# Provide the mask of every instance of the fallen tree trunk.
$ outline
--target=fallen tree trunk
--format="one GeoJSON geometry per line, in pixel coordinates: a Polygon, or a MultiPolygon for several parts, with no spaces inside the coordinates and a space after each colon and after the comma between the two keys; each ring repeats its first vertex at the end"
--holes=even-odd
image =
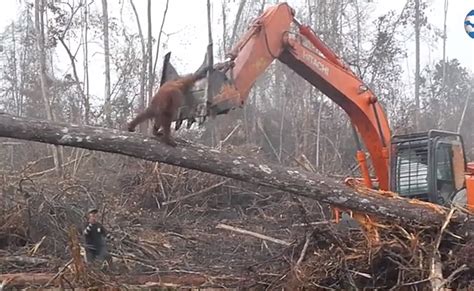
{"type": "MultiPolygon", "coordinates": [[[[213,281],[236,281],[236,279],[228,278],[214,278],[211,276],[207,276],[204,274],[189,274],[177,272],[162,272],[152,275],[143,275],[125,276],[127,275],[111,276],[108,279],[109,283],[133,285],[143,285],[143,287],[164,286],[172,287],[193,286],[200,286],[213,281]]],[[[5,287],[46,286],[51,287],[60,285],[59,278],[54,279],[57,274],[51,273],[13,273],[9,274],[0,274],[0,282],[6,282],[5,287]]],[[[73,276],[70,274],[65,274],[64,277],[68,279],[68,282],[73,282],[73,276]]],[[[72,283],[74,287],[83,287],[85,286],[80,286],[76,283],[72,283]]],[[[71,287],[65,284],[67,287],[71,287]]]]}
{"type": "Polygon", "coordinates": [[[8,262],[19,263],[24,264],[28,264],[37,265],[49,263],[47,259],[30,257],[22,256],[6,256],[1,258],[0,259],[0,260],[8,262]]]}
{"type": "MultiPolygon", "coordinates": [[[[313,199],[342,208],[369,214],[397,222],[415,222],[431,226],[439,226],[445,221],[446,213],[439,212],[428,206],[397,197],[386,197],[375,194],[362,194],[329,178],[298,169],[290,168],[220,152],[217,150],[183,141],[178,141],[178,146],[174,148],[168,146],[161,142],[157,138],[118,130],[87,126],[70,125],[63,123],[17,117],[6,114],[0,114],[0,136],[52,144],[75,147],[125,155],[151,161],[157,161],[173,165],[215,174],[270,187],[313,199]]],[[[465,219],[462,215],[458,214],[456,220],[465,219]]]]}

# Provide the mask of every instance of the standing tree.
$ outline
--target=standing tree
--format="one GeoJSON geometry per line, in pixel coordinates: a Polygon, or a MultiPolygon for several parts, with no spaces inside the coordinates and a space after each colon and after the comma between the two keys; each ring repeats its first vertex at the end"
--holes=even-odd
{"type": "Polygon", "coordinates": [[[169,4],[169,0],[166,0],[165,8],[163,14],[163,16],[159,32],[158,33],[157,41],[156,45],[155,58],[153,68],[153,78],[152,82],[154,85],[154,83],[156,79],[156,68],[160,50],[161,44],[161,37],[163,33],[163,29],[165,22],[168,10],[169,4]]]}
{"type": "Polygon", "coordinates": [[[448,4],[448,0],[445,0],[444,3],[444,13],[443,32],[443,38],[442,36],[443,42],[443,50],[442,54],[443,66],[443,87],[444,85],[445,78],[446,72],[446,52],[447,32],[447,26],[446,21],[447,23],[448,4]]]}
{"type": "MultiPolygon", "coordinates": [[[[142,112],[145,108],[147,104],[145,95],[146,89],[146,83],[147,61],[147,54],[145,41],[138,13],[135,6],[133,0],[129,0],[131,5],[136,19],[139,35],[140,40],[142,57],[141,61],[140,80],[140,85],[139,112],[142,112]]],[[[146,132],[146,122],[139,125],[140,132],[146,132]]]]}
{"type": "Polygon", "coordinates": [[[153,40],[152,33],[152,27],[151,6],[151,0],[148,0],[147,10],[148,30],[147,54],[148,60],[148,99],[147,104],[149,103],[153,94],[153,63],[152,44],[153,40]]]}
{"type": "MultiPolygon", "coordinates": [[[[423,115],[422,130],[433,128],[443,129],[453,131],[460,131],[460,125],[464,123],[463,119],[467,117],[471,119],[472,113],[465,117],[469,98],[473,87],[471,83],[472,79],[466,68],[461,65],[457,59],[452,59],[445,63],[441,59],[433,68],[427,67],[422,75],[421,84],[422,94],[424,106],[423,115]]],[[[466,138],[471,135],[470,131],[467,127],[462,133],[466,138]]]]}
{"type": "Polygon", "coordinates": [[[418,130],[419,128],[420,100],[419,102],[420,79],[420,0],[415,0],[415,24],[414,22],[415,28],[415,117],[415,129],[418,130]]]}
{"type": "Polygon", "coordinates": [[[110,66],[110,60],[109,37],[109,22],[108,11],[107,0],[102,0],[102,7],[103,11],[102,18],[103,24],[104,46],[105,70],[105,93],[104,91],[105,99],[104,110],[105,118],[107,126],[112,127],[111,110],[111,101],[110,66]]]}
{"type": "MultiPolygon", "coordinates": [[[[147,56],[148,62],[147,60],[148,68],[148,85],[147,106],[150,102],[153,94],[153,63],[152,42],[153,41],[152,34],[152,27],[151,6],[151,0],[148,0],[147,11],[148,34],[147,41],[147,56]]],[[[145,122],[145,130],[148,130],[150,121],[146,121],[148,122],[145,122]]]]}
{"type": "MultiPolygon", "coordinates": [[[[47,76],[46,73],[46,60],[45,37],[45,27],[44,22],[45,0],[35,0],[35,25],[37,37],[37,47],[39,55],[40,67],[40,79],[41,93],[43,100],[48,120],[54,121],[54,116],[51,105],[49,97],[47,76]]],[[[62,155],[59,146],[51,146],[53,154],[54,163],[56,172],[58,176],[63,177],[62,159],[62,155]]]]}
{"type": "Polygon", "coordinates": [[[84,10],[83,17],[83,35],[84,39],[83,52],[84,58],[83,62],[84,66],[84,94],[85,98],[84,103],[84,123],[89,125],[91,108],[90,104],[89,69],[89,49],[88,45],[89,19],[89,9],[88,0],[84,0],[83,9],[84,10]]]}

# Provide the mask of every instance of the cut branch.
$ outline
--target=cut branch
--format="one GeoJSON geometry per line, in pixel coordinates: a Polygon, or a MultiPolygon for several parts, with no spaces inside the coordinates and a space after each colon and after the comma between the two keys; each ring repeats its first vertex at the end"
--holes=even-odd
{"type": "MultiPolygon", "coordinates": [[[[188,274],[176,271],[178,272],[162,272],[152,275],[142,275],[126,276],[122,275],[118,276],[110,276],[110,280],[119,283],[117,284],[136,285],[143,285],[147,284],[149,288],[153,282],[155,286],[165,286],[169,284],[173,284],[177,286],[185,285],[186,286],[198,286],[204,284],[209,281],[226,281],[225,278],[212,278],[214,277],[198,274],[188,274]]],[[[51,273],[13,273],[11,274],[0,274],[0,281],[7,282],[7,287],[42,286],[48,285],[46,286],[60,286],[57,274],[51,273]]],[[[68,274],[63,274],[64,277],[72,280],[72,276],[69,272],[68,274]]]]}
{"type": "Polygon", "coordinates": [[[235,227],[220,223],[215,227],[218,229],[224,229],[243,234],[248,235],[264,240],[272,242],[278,244],[286,246],[292,245],[290,243],[283,240],[277,239],[251,231],[246,230],[241,228],[235,227]]]}
{"type": "MultiPolygon", "coordinates": [[[[77,147],[91,150],[121,154],[150,161],[161,162],[168,164],[206,172],[281,190],[297,195],[306,197],[344,209],[350,209],[356,212],[368,214],[389,220],[393,223],[418,223],[433,227],[440,227],[446,220],[447,210],[437,211],[433,206],[398,197],[389,197],[378,194],[373,191],[361,193],[330,178],[298,169],[285,167],[239,156],[227,154],[214,149],[177,139],[178,146],[174,148],[166,145],[156,138],[135,133],[89,126],[70,125],[63,123],[41,120],[23,118],[0,113],[0,136],[57,145],[77,147]]],[[[463,222],[468,218],[472,221],[472,217],[458,211],[452,219],[452,223],[463,222]]]]}
{"type": "Polygon", "coordinates": [[[27,264],[37,265],[49,263],[47,259],[31,257],[19,256],[7,256],[0,259],[1,260],[8,262],[18,263],[27,264]]]}

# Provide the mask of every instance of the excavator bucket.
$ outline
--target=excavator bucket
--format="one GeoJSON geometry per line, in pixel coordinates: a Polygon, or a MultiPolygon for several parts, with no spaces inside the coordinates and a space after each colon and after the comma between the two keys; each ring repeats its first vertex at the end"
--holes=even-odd
{"type": "Polygon", "coordinates": [[[179,76],[176,70],[172,64],[170,62],[171,52],[168,52],[165,56],[164,58],[162,72],[160,84],[161,87],[165,82],[177,79],[179,76]]]}
{"type": "MultiPolygon", "coordinates": [[[[178,130],[181,126],[184,120],[187,120],[187,128],[190,128],[191,126],[196,120],[198,108],[206,106],[201,104],[206,101],[202,99],[204,95],[203,90],[199,88],[199,86],[195,85],[186,96],[184,106],[178,109],[178,112],[173,121],[175,121],[175,130],[178,130]]],[[[170,63],[171,52],[168,52],[164,58],[161,78],[160,82],[160,86],[169,81],[175,80],[180,77],[180,76],[174,66],[170,63]]]]}
{"type": "MultiPolygon", "coordinates": [[[[214,117],[220,114],[224,114],[235,107],[236,104],[240,104],[240,94],[236,89],[231,79],[223,72],[215,67],[221,67],[222,64],[218,64],[209,71],[207,81],[205,85],[209,91],[207,92],[206,101],[206,116],[210,116],[214,117]]],[[[201,67],[197,70],[201,70],[210,65],[208,61],[210,44],[201,67]]]]}
{"type": "MultiPolygon", "coordinates": [[[[184,120],[187,120],[187,128],[190,128],[193,123],[200,119],[199,124],[201,124],[206,120],[207,116],[215,116],[219,114],[225,114],[231,109],[235,107],[236,100],[240,96],[233,85],[232,81],[221,71],[211,68],[208,73],[208,77],[202,81],[195,84],[186,96],[184,106],[178,109],[178,113],[174,119],[175,123],[175,131],[180,128],[184,120]],[[206,95],[206,88],[210,91],[206,95]],[[230,99],[232,102],[226,102],[230,99]]],[[[160,86],[166,82],[179,78],[180,76],[174,66],[170,63],[171,52],[168,52],[164,58],[162,73],[160,82],[160,86]]],[[[207,52],[201,66],[195,71],[198,72],[209,66],[208,55],[207,52]]]]}

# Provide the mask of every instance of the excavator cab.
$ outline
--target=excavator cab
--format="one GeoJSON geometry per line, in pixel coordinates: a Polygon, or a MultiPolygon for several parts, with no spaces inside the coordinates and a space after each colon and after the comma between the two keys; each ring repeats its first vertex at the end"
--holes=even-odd
{"type": "Polygon", "coordinates": [[[456,133],[436,130],[431,130],[427,132],[404,135],[399,135],[393,136],[391,144],[392,148],[391,169],[391,190],[406,198],[414,198],[442,205],[448,205],[454,202],[465,205],[467,199],[465,186],[466,161],[462,136],[456,133]]]}

